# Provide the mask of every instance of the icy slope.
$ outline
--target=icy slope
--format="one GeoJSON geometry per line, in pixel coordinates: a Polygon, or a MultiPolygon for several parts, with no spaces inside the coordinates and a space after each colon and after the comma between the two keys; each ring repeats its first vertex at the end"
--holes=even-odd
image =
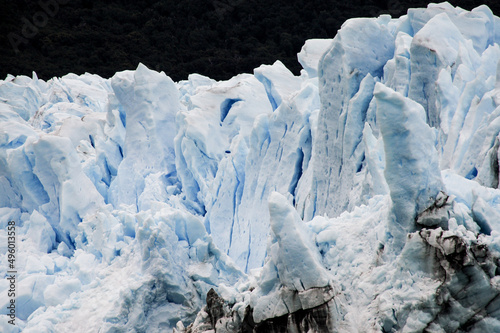
{"type": "MultiPolygon", "coordinates": [[[[2,332],[159,332],[186,329],[191,332],[281,331],[400,332],[500,331],[500,192],[499,188],[500,78],[500,20],[484,5],[469,12],[444,3],[410,11],[396,20],[388,16],[348,20],[333,40],[309,40],[297,57],[305,69],[297,78],[278,61],[220,83],[196,74],[179,83],[140,64],[136,70],[121,72],[107,80],[91,74],[70,75],[45,82],[36,78],[8,76],[0,85],[0,250],[6,254],[8,221],[16,222],[16,325],[8,324],[9,280],[0,279],[0,327],[2,332]]],[[[8,277],[8,256],[0,256],[0,275],[8,277]]]]}

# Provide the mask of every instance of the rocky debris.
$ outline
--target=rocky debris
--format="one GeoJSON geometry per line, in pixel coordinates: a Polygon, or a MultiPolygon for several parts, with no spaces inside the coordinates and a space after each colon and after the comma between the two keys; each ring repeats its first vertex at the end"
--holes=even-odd
{"type": "Polygon", "coordinates": [[[206,310],[209,316],[211,324],[215,328],[217,322],[220,318],[224,316],[224,310],[223,308],[224,304],[224,300],[217,294],[213,288],[211,288],[207,294],[207,298],[206,303],[207,303],[206,310]]]}
{"type": "Polygon", "coordinates": [[[331,300],[331,301],[319,306],[305,310],[300,310],[279,317],[268,319],[254,326],[252,330],[243,330],[240,332],[249,333],[260,333],[297,332],[310,332],[325,333],[334,331],[334,322],[331,317],[331,304],[335,301],[331,300]]]}
{"type": "Polygon", "coordinates": [[[428,208],[416,216],[416,224],[420,226],[427,227],[433,227],[435,228],[440,227],[444,229],[448,229],[448,221],[450,217],[450,211],[452,208],[453,198],[449,196],[444,192],[440,191],[436,197],[435,202],[428,208]]]}
{"type": "Polygon", "coordinates": [[[194,323],[191,324],[186,328],[180,321],[174,329],[172,333],[199,333],[203,332],[224,333],[248,333],[309,332],[326,333],[335,331],[335,321],[332,317],[332,313],[336,312],[336,301],[333,299],[321,305],[306,310],[302,309],[280,316],[267,319],[259,323],[255,323],[253,316],[253,309],[248,305],[245,310],[244,318],[240,317],[237,311],[230,310],[228,305],[212,288],[207,295],[207,305],[198,315],[194,323]]]}
{"type": "Polygon", "coordinates": [[[440,331],[449,332],[481,332],[487,325],[485,318],[490,317],[498,317],[500,313],[500,289],[498,283],[498,259],[493,256],[488,249],[487,245],[483,244],[479,237],[469,242],[463,238],[440,229],[430,230],[425,229],[419,232],[420,238],[428,245],[429,253],[440,267],[435,272],[435,276],[442,280],[442,285],[438,289],[436,297],[438,307],[427,327],[428,332],[440,331]]]}

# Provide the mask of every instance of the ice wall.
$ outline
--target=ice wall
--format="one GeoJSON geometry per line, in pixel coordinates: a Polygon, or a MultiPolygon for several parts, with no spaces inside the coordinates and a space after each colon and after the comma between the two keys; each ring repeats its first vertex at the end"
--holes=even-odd
{"type": "MultiPolygon", "coordinates": [[[[0,309],[2,332],[82,331],[81,322],[92,322],[86,330],[159,332],[192,324],[197,330],[250,328],[263,331],[278,330],[279,325],[298,330],[326,328],[331,331],[418,331],[428,327],[438,331],[481,331],[485,327],[498,327],[498,279],[500,195],[499,190],[499,100],[500,20],[484,5],[469,12],[444,3],[411,10],[402,18],[381,17],[348,20],[334,39],[308,41],[297,58],[305,69],[296,77],[279,61],[220,82],[195,74],[178,83],[140,64],[136,70],[121,72],[108,80],[91,74],[69,75],[44,82],[36,77],[9,76],[0,83],[0,247],[5,254],[5,227],[11,219],[18,224],[19,268],[18,327],[7,326],[5,301],[0,309]]],[[[1,257],[0,275],[6,276],[5,256],[1,257]]],[[[7,282],[1,279],[0,292],[6,291],[7,282]]]]}

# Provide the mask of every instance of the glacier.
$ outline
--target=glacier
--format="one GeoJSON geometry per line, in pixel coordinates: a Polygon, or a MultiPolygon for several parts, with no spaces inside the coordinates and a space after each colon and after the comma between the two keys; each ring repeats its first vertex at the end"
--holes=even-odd
{"type": "Polygon", "coordinates": [[[1,332],[474,332],[500,332],[500,20],[484,5],[468,11],[445,2],[409,10],[406,16],[349,19],[334,38],[307,40],[297,57],[304,70],[297,77],[279,61],[220,82],[195,73],[179,83],[142,65],[107,79],[91,74],[71,74],[45,81],[35,76],[8,76],[0,82],[0,320],[1,332]],[[15,326],[9,313],[8,225],[16,224],[16,249],[15,326]]]}

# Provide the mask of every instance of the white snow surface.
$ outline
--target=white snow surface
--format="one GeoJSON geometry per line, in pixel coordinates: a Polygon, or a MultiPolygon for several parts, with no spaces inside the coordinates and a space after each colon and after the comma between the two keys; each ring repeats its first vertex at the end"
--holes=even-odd
{"type": "MultiPolygon", "coordinates": [[[[429,247],[450,255],[453,247],[441,239],[460,239],[465,246],[485,245],[493,258],[500,258],[500,45],[500,20],[484,5],[469,12],[444,2],[413,10],[401,18],[381,17],[348,20],[333,39],[307,41],[297,58],[305,70],[297,77],[280,62],[256,68],[253,74],[242,74],[221,82],[194,73],[179,83],[140,64],[136,70],[120,72],[108,80],[92,74],[66,76],[49,80],[10,75],[0,82],[0,295],[0,332],[163,332],[191,324],[204,305],[207,293],[213,287],[242,319],[249,304],[256,323],[301,309],[311,309],[335,298],[335,326],[339,332],[452,331],[477,308],[466,302],[453,314],[436,318],[441,304],[442,282],[429,255],[429,247]],[[9,324],[7,227],[10,220],[16,222],[16,325],[9,324]]],[[[500,331],[500,312],[490,311],[474,322],[471,331],[500,331]]],[[[500,292],[500,277],[479,272],[472,275],[486,285],[500,292]]],[[[482,293],[484,302],[494,302],[482,293]]],[[[446,272],[457,271],[445,265],[446,272]]]]}

